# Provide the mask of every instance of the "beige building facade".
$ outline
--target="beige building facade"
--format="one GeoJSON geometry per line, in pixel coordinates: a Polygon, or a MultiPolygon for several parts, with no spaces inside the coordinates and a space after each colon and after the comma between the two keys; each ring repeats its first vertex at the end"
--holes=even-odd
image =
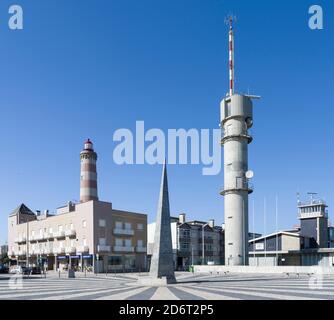
{"type": "Polygon", "coordinates": [[[87,140],[81,153],[81,166],[80,203],[69,202],[66,206],[58,208],[56,214],[51,214],[47,211],[43,212],[34,212],[22,203],[8,218],[8,254],[14,263],[32,266],[46,266],[50,270],[66,270],[70,268],[81,271],[90,270],[96,272],[145,271],[147,267],[147,251],[146,247],[147,239],[147,215],[139,213],[117,210],[113,209],[112,204],[107,202],[99,201],[97,195],[96,162],[97,156],[94,151],[92,142],[87,140]]]}
{"type": "Polygon", "coordinates": [[[56,215],[51,215],[46,212],[42,214],[33,212],[23,205],[16,209],[9,217],[8,230],[8,237],[9,257],[20,264],[33,266],[42,264],[46,264],[49,270],[66,270],[70,267],[80,271],[91,270],[97,272],[114,272],[136,270],[146,270],[147,215],[143,214],[114,210],[111,203],[93,200],[88,202],[76,204],[70,203],[66,206],[58,209],[56,215]]]}

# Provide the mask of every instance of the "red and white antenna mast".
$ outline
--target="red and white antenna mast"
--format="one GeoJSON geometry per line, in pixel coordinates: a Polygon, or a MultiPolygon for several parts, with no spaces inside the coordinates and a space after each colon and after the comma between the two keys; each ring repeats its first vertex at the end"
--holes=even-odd
{"type": "Polygon", "coordinates": [[[235,22],[237,18],[231,15],[226,20],[226,22],[229,26],[229,94],[231,97],[234,93],[235,86],[234,69],[234,37],[233,22],[235,22]]]}

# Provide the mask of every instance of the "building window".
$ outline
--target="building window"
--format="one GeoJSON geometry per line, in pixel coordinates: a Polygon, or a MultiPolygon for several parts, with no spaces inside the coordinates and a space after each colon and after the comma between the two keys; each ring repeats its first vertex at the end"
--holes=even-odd
{"type": "Polygon", "coordinates": [[[115,241],[115,245],[119,247],[122,247],[123,245],[123,239],[119,238],[116,238],[115,241]]]}
{"type": "Polygon", "coordinates": [[[99,238],[99,245],[104,246],[106,245],[106,238],[99,238]]]}
{"type": "Polygon", "coordinates": [[[189,243],[181,243],[181,250],[188,250],[189,248],[189,243]]]}
{"type": "Polygon", "coordinates": [[[135,257],[131,256],[124,256],[124,266],[125,268],[129,268],[130,269],[135,268],[135,257]]]}
{"type": "Polygon", "coordinates": [[[104,219],[99,219],[99,227],[106,227],[106,220],[104,219]]]}
{"type": "Polygon", "coordinates": [[[58,231],[61,232],[63,231],[63,226],[61,225],[58,226],[58,231]]]}
{"type": "Polygon", "coordinates": [[[125,230],[131,230],[131,223],[125,223],[125,230]]]}
{"type": "Polygon", "coordinates": [[[143,230],[144,229],[144,225],[142,223],[138,223],[140,224],[137,224],[137,229],[139,230],[143,230]]]}
{"type": "Polygon", "coordinates": [[[51,226],[49,229],[49,233],[52,234],[53,232],[53,230],[51,226]]]}
{"type": "Polygon", "coordinates": [[[74,226],[72,222],[70,225],[70,230],[74,230],[74,226]]]}
{"type": "Polygon", "coordinates": [[[143,246],[143,240],[137,240],[137,247],[138,247],[142,248],[143,246]]]}
{"type": "Polygon", "coordinates": [[[114,266],[118,266],[122,265],[122,257],[120,256],[109,256],[108,259],[108,264],[114,266]]]}
{"type": "Polygon", "coordinates": [[[83,220],[82,223],[82,227],[85,228],[86,228],[87,225],[86,220],[83,220]]]}
{"type": "Polygon", "coordinates": [[[83,246],[87,246],[87,239],[85,238],[83,238],[83,246]]]}
{"type": "Polygon", "coordinates": [[[188,229],[180,229],[179,232],[180,232],[180,236],[182,237],[186,237],[186,238],[190,237],[190,230],[188,229]]]}
{"type": "Polygon", "coordinates": [[[132,242],[131,239],[125,239],[125,247],[131,247],[132,246],[132,242]]]}
{"type": "Polygon", "coordinates": [[[115,223],[116,229],[122,229],[123,227],[123,223],[118,221],[115,223]]]}

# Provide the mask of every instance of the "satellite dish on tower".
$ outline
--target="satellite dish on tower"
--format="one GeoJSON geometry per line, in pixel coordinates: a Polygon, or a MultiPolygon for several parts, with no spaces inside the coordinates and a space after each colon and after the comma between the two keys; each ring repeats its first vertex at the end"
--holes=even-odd
{"type": "Polygon", "coordinates": [[[252,179],[254,176],[254,172],[252,170],[248,170],[250,171],[247,171],[245,175],[247,179],[252,179]]]}

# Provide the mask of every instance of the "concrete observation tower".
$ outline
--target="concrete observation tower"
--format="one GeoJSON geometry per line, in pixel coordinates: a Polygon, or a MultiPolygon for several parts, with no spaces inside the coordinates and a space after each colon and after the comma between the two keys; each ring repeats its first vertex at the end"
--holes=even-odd
{"type": "Polygon", "coordinates": [[[253,106],[252,99],[257,99],[261,97],[240,94],[236,94],[234,88],[234,37],[233,20],[232,16],[228,21],[229,25],[229,70],[230,78],[229,85],[230,89],[225,99],[221,102],[221,114],[220,125],[222,129],[222,138],[221,142],[224,149],[224,186],[221,193],[225,198],[224,203],[225,225],[225,265],[236,266],[248,265],[248,195],[254,191],[249,180],[253,177],[253,172],[248,169],[248,146],[253,139],[248,130],[253,126],[253,106]]]}

